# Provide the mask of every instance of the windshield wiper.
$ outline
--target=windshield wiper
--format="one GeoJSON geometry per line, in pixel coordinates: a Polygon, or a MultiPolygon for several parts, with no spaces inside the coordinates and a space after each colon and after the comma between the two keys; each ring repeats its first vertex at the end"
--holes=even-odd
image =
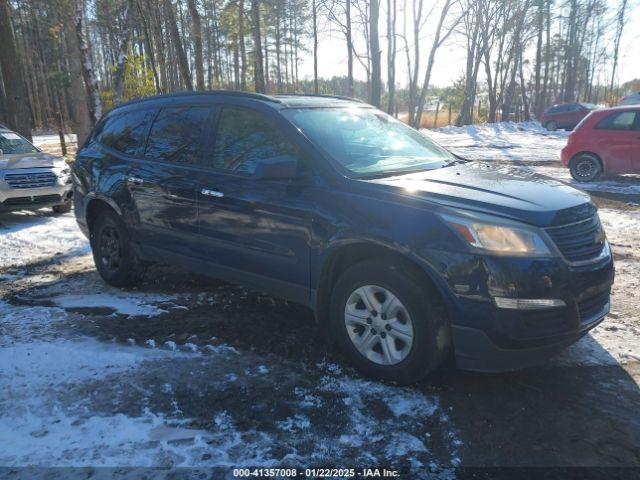
{"type": "Polygon", "coordinates": [[[454,154],[452,154],[455,158],[455,159],[445,163],[441,168],[444,168],[449,167],[455,165],[470,163],[472,161],[464,158],[454,154]]]}

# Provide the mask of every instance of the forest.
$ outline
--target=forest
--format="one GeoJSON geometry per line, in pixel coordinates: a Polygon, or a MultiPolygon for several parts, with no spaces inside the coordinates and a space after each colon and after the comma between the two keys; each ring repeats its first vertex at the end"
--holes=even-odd
{"type": "Polygon", "coordinates": [[[75,132],[81,142],[104,113],[117,104],[140,97],[177,91],[230,89],[266,93],[310,93],[354,96],[401,118],[414,127],[425,126],[425,112],[437,101],[436,111],[450,123],[462,125],[480,121],[527,120],[538,117],[546,106],[560,101],[580,101],[613,105],[624,92],[640,89],[640,80],[621,84],[619,80],[621,39],[635,0],[109,0],[0,0],[0,121],[30,138],[33,131],[75,132]],[[447,59],[442,47],[453,44],[467,53],[464,68],[448,85],[435,85],[431,77],[447,59]],[[319,69],[319,57],[336,55],[323,45],[328,37],[339,40],[346,63],[343,74],[329,76],[319,69]],[[309,74],[302,74],[301,65],[314,62],[309,74]]]}

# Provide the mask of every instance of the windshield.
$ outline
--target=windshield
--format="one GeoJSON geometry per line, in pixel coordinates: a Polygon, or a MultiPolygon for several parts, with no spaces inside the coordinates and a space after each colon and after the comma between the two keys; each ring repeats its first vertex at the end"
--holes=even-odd
{"type": "Polygon", "coordinates": [[[456,160],[451,154],[418,132],[380,111],[366,108],[301,108],[286,110],[282,112],[317,145],[323,149],[343,167],[357,176],[366,177],[439,168],[456,160]]]}
{"type": "Polygon", "coordinates": [[[38,151],[32,144],[18,134],[8,131],[0,131],[0,150],[2,150],[4,155],[17,154],[37,153],[38,151]]]}

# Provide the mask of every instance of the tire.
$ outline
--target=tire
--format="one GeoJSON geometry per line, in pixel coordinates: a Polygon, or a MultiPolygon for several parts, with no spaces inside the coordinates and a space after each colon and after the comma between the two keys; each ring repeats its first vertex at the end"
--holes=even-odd
{"type": "Polygon", "coordinates": [[[110,285],[117,287],[129,286],[138,282],[144,273],[144,265],[136,255],[130,243],[130,236],[123,221],[114,211],[104,209],[100,212],[91,229],[90,239],[95,266],[103,280],[110,285]]]}
{"type": "Polygon", "coordinates": [[[366,261],[352,266],[341,275],[333,289],[330,307],[330,328],[333,341],[356,368],[365,375],[378,380],[403,385],[413,383],[422,379],[439,367],[451,345],[449,328],[444,315],[437,306],[434,294],[426,284],[408,274],[409,268],[381,261],[366,261]],[[361,301],[363,292],[373,295],[381,312],[371,310],[361,301]],[[371,344],[366,357],[356,345],[357,341],[363,349],[363,343],[371,344]],[[406,342],[408,332],[413,338],[406,342]],[[391,302],[393,296],[397,301],[391,302]]]}
{"type": "Polygon", "coordinates": [[[595,155],[586,153],[584,154],[579,154],[571,160],[569,166],[572,177],[579,182],[589,182],[598,179],[602,173],[602,165],[599,159],[595,155]]]}
{"type": "Polygon", "coordinates": [[[69,201],[63,204],[59,205],[56,205],[52,207],[53,212],[57,214],[62,214],[70,212],[72,208],[72,203],[73,202],[69,201]]]}
{"type": "Polygon", "coordinates": [[[545,128],[549,131],[556,131],[558,127],[557,122],[553,121],[550,121],[545,124],[545,128]]]}

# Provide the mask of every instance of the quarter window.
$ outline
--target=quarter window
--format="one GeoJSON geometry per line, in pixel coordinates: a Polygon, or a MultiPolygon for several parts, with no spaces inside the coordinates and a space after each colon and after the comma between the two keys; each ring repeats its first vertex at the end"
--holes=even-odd
{"type": "Polygon", "coordinates": [[[596,128],[600,129],[611,130],[633,130],[636,116],[636,112],[630,111],[625,111],[623,112],[618,112],[610,115],[598,123],[596,128]]]}
{"type": "Polygon", "coordinates": [[[97,136],[98,141],[104,145],[119,151],[128,155],[134,156],[142,153],[146,133],[155,113],[155,110],[138,110],[130,112],[116,114],[107,119],[106,122],[97,136]]]}
{"type": "Polygon", "coordinates": [[[174,107],[162,109],[153,123],[149,136],[145,153],[145,158],[154,159],[182,164],[196,164],[199,155],[201,142],[204,131],[208,126],[208,121],[211,109],[207,107],[195,107],[174,107]]]}
{"type": "Polygon", "coordinates": [[[253,174],[258,163],[263,160],[284,156],[297,156],[295,147],[289,142],[261,115],[256,112],[247,109],[233,108],[224,108],[221,114],[216,137],[213,158],[213,165],[217,168],[242,173],[253,174]]]}

